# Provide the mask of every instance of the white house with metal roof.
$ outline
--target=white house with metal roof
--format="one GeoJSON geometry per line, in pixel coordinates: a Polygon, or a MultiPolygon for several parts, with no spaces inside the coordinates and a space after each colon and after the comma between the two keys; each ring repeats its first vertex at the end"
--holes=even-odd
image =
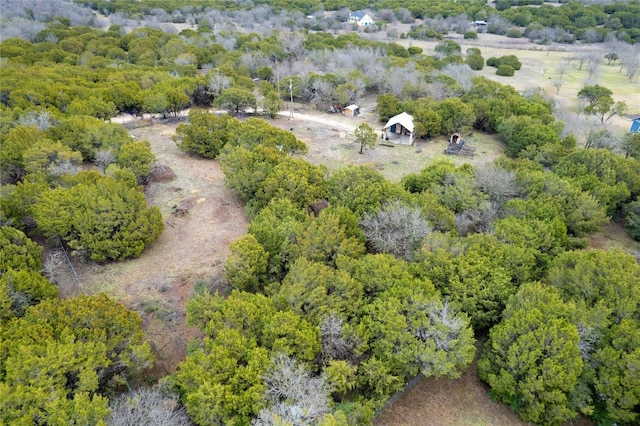
{"type": "Polygon", "coordinates": [[[373,25],[374,21],[370,15],[364,12],[360,11],[351,12],[349,16],[349,22],[356,24],[359,26],[368,26],[373,25]]]}

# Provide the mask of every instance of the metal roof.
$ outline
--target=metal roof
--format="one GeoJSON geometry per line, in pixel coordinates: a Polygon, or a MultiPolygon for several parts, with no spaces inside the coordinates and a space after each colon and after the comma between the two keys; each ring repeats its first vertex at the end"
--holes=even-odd
{"type": "Polygon", "coordinates": [[[413,116],[412,116],[405,112],[404,112],[391,118],[390,118],[386,125],[384,126],[383,131],[389,128],[395,124],[399,124],[405,128],[410,132],[413,132],[414,129],[413,116]]]}

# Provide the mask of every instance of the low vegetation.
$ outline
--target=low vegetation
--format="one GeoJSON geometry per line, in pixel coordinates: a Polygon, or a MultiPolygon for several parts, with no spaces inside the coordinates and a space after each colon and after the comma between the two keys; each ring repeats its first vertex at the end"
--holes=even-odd
{"type": "MultiPolygon", "coordinates": [[[[639,239],[640,150],[633,134],[614,145],[604,124],[627,109],[607,87],[587,81],[579,92],[580,114],[596,117],[600,125],[581,147],[556,117],[555,104],[542,93],[522,93],[474,74],[485,64],[482,54],[441,36],[451,29],[468,34],[469,16],[487,22],[487,31],[515,36],[514,24],[531,40],[597,41],[609,35],[607,61],[618,61],[632,82],[638,73],[632,42],[639,38],[636,2],[583,6],[573,2],[557,6],[519,7],[511,0],[498,0],[495,10],[480,2],[372,2],[376,32],[387,22],[423,20],[407,33],[438,39],[433,57],[417,47],[363,39],[353,32],[336,36],[321,31],[350,18],[340,1],[291,2],[286,11],[258,0],[250,11],[235,3],[217,11],[196,0],[187,10],[181,2],[133,2],[79,1],[72,4],[53,1],[41,9],[15,6],[3,19],[8,26],[29,22],[16,37],[3,38],[0,99],[1,175],[0,221],[0,417],[9,423],[172,424],[369,424],[387,401],[415,376],[459,378],[476,356],[476,336],[489,336],[478,358],[478,373],[496,399],[507,404],[526,421],[555,425],[584,414],[599,424],[635,425],[640,417],[640,267],[634,255],[617,250],[586,250],[590,239],[614,218],[624,221],[632,237],[639,239]],[[247,234],[231,244],[222,293],[200,291],[186,305],[187,322],[199,330],[183,362],[154,389],[140,389],[142,372],[153,364],[154,354],[144,337],[141,317],[104,294],[61,298],[42,262],[42,248],[33,241],[62,247],[70,257],[103,264],[137,257],[162,234],[165,222],[158,207],[148,207],[143,193],[155,160],[149,142],[134,140],[123,127],[105,121],[117,114],[152,114],[159,120],[179,119],[186,107],[195,107],[176,129],[175,144],[186,154],[221,162],[227,186],[239,195],[251,220],[247,234]],[[352,166],[332,169],[306,161],[307,145],[290,132],[274,127],[257,115],[274,118],[286,98],[325,110],[358,102],[366,95],[377,96],[377,115],[382,122],[403,111],[413,115],[419,140],[473,132],[498,138],[507,156],[476,167],[439,157],[393,183],[372,167],[352,166]],[[136,14],[193,25],[177,34],[148,26],[126,31],[120,25],[94,29],[82,3],[126,22],[136,14]],[[262,33],[238,31],[221,23],[230,15],[253,23],[286,18],[284,27],[262,33]],[[319,27],[313,32],[295,31],[304,25],[319,27]],[[209,112],[208,107],[224,108],[229,114],[209,112]],[[321,8],[336,13],[310,15],[321,8]],[[70,6],[64,15],[54,6],[70,6]]],[[[503,75],[511,75],[523,66],[516,54],[487,59],[503,75]]],[[[366,123],[354,132],[361,152],[374,146],[379,135],[366,123]]]]}

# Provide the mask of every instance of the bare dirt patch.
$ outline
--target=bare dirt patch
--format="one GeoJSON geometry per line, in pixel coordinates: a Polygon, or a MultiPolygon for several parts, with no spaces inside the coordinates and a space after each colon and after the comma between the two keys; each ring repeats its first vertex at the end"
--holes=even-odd
{"type": "Polygon", "coordinates": [[[348,165],[367,165],[379,170],[389,180],[398,181],[407,174],[418,172],[435,159],[446,158],[454,162],[457,166],[467,163],[478,165],[493,161],[504,153],[504,147],[495,136],[476,132],[464,136],[467,143],[477,148],[476,155],[469,157],[443,154],[448,142],[445,137],[436,137],[428,141],[422,140],[417,141],[415,146],[408,145],[392,144],[379,140],[375,148],[359,154],[359,143],[354,140],[353,130],[364,121],[380,133],[384,124],[379,121],[375,109],[376,101],[374,96],[364,98],[360,106],[361,114],[356,117],[348,117],[341,114],[331,114],[317,110],[307,105],[295,104],[293,118],[286,112],[270,123],[275,126],[292,131],[298,138],[306,143],[309,152],[303,157],[314,164],[324,165],[331,171],[348,165]]]}
{"type": "Polygon", "coordinates": [[[465,371],[459,379],[453,380],[442,378],[430,378],[421,380],[416,386],[402,396],[390,407],[375,419],[374,425],[379,426],[473,426],[488,425],[495,426],[508,426],[531,425],[522,420],[504,404],[495,402],[489,397],[486,387],[478,378],[476,361],[465,371]]]}
{"type": "Polygon", "coordinates": [[[633,255],[640,254],[640,243],[633,240],[621,224],[613,220],[608,224],[599,232],[591,236],[589,244],[589,248],[594,249],[606,250],[619,249],[625,252],[633,255]]]}
{"type": "Polygon", "coordinates": [[[148,140],[157,159],[157,164],[145,189],[148,204],[159,208],[165,221],[165,229],[162,235],[136,259],[102,265],[74,261],[81,285],[75,284],[75,278],[58,281],[68,283],[60,288],[62,297],[71,297],[81,292],[88,294],[105,292],[141,314],[145,332],[156,352],[156,367],[147,379],[152,380],[174,371],[178,364],[186,356],[187,342],[198,333],[185,325],[185,305],[194,293],[194,286],[213,288],[220,282],[230,243],[246,232],[248,223],[244,213],[244,205],[234,192],[224,187],[224,176],[218,162],[191,157],[181,152],[171,138],[175,133],[176,124],[156,124],[131,130],[131,134],[141,140],[148,140]]]}
{"type": "MultiPolygon", "coordinates": [[[[428,378],[420,380],[415,386],[406,392],[376,418],[374,422],[374,426],[532,426],[532,423],[522,421],[516,413],[510,410],[507,405],[490,399],[488,386],[477,377],[477,358],[458,379],[436,378],[428,378]]],[[[593,424],[583,415],[572,421],[564,423],[564,426],[588,426],[593,424]]],[[[479,342],[478,345],[479,351],[483,343],[479,342]]]]}

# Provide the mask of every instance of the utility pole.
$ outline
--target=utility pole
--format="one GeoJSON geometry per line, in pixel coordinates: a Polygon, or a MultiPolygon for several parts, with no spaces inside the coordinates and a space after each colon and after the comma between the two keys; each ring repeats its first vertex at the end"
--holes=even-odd
{"type": "Polygon", "coordinates": [[[277,82],[276,86],[278,98],[280,98],[280,84],[279,71],[277,58],[274,58],[275,64],[276,74],[277,82]]]}
{"type": "Polygon", "coordinates": [[[290,100],[290,107],[289,120],[292,120],[293,118],[293,94],[292,81],[290,78],[289,82],[290,100]]]}

